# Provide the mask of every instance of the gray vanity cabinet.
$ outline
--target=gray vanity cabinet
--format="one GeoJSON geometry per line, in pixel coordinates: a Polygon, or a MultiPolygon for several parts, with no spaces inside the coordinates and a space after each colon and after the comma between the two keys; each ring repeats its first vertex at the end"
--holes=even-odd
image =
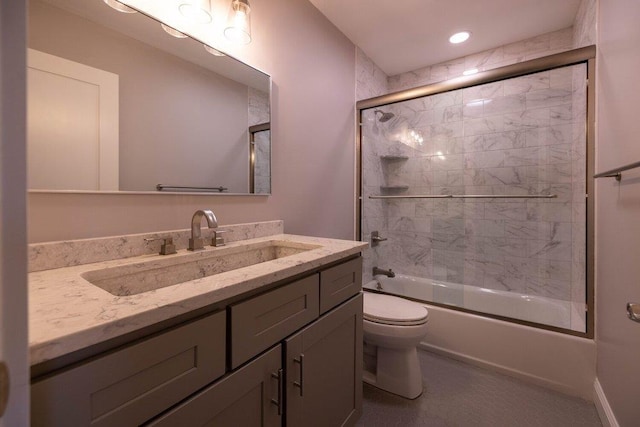
{"type": "Polygon", "coordinates": [[[31,385],[31,422],[33,427],[78,426],[102,426],[107,427],[140,425],[225,374],[225,341],[226,313],[222,311],[170,330],[121,349],[117,349],[80,365],[35,382],[31,385]]]}
{"type": "Polygon", "coordinates": [[[36,379],[32,383],[32,426],[38,426],[234,426],[353,426],[360,416],[362,400],[362,310],[361,279],[362,259],[358,257],[330,267],[309,272],[306,276],[228,305],[225,310],[204,316],[36,379]]]}
{"type": "Polygon", "coordinates": [[[361,413],[362,393],[362,294],[360,294],[326,314],[319,319],[286,340],[285,345],[287,379],[286,384],[286,414],[287,426],[345,426],[354,425],[361,413]]]}
{"type": "Polygon", "coordinates": [[[284,376],[281,367],[281,346],[279,345],[212,385],[158,418],[144,425],[150,427],[203,426],[273,427],[282,425],[283,386],[284,376]]]}

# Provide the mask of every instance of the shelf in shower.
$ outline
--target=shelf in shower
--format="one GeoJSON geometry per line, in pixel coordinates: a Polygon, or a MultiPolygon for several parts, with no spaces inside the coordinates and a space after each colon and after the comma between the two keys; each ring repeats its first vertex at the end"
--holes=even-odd
{"type": "Polygon", "coordinates": [[[396,155],[383,155],[379,157],[383,160],[392,161],[408,160],[409,158],[408,156],[396,155]]]}
{"type": "Polygon", "coordinates": [[[381,191],[404,191],[409,189],[409,186],[405,185],[399,185],[395,186],[382,186],[380,187],[381,191]]]}

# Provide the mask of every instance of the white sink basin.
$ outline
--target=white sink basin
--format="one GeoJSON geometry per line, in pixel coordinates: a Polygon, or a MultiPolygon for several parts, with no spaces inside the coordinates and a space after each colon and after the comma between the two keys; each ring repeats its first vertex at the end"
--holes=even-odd
{"type": "Polygon", "coordinates": [[[116,296],[123,296],[134,295],[250,266],[290,256],[321,247],[316,245],[279,240],[272,240],[231,246],[194,252],[182,252],[151,261],[141,262],[86,272],[81,276],[94,285],[116,296]]]}

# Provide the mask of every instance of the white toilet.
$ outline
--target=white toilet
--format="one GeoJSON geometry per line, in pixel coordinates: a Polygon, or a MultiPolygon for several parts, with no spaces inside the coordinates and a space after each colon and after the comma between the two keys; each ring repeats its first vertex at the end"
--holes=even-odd
{"type": "Polygon", "coordinates": [[[427,332],[428,311],[425,307],[415,302],[393,296],[368,292],[364,292],[364,301],[363,305],[364,366],[363,380],[367,383],[387,391],[410,399],[414,399],[421,395],[423,389],[421,371],[417,355],[417,345],[423,339],[427,332]]]}

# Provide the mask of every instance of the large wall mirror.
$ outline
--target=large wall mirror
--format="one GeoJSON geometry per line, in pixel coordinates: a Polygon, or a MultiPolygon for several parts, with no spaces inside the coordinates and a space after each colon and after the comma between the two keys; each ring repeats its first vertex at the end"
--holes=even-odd
{"type": "Polygon", "coordinates": [[[271,193],[270,76],[228,56],[217,56],[195,39],[170,37],[157,21],[141,13],[126,14],[114,11],[101,0],[29,0],[28,100],[28,181],[30,190],[60,191],[190,192],[216,194],[267,194],[271,193]]]}

